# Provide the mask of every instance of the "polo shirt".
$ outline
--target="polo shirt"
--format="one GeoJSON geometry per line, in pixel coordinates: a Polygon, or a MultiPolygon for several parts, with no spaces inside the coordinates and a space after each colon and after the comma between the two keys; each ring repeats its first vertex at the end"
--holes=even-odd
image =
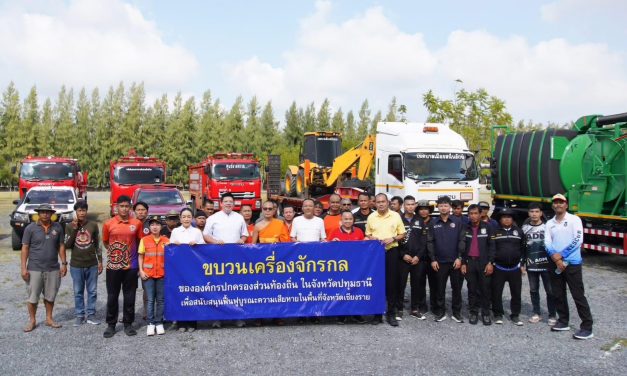
{"type": "Polygon", "coordinates": [[[303,216],[295,217],[292,223],[292,227],[290,232],[290,236],[300,242],[311,242],[320,241],[326,239],[326,233],[324,227],[324,221],[320,218],[315,216],[309,219],[308,219],[303,216]]]}
{"type": "Polygon", "coordinates": [[[336,240],[343,241],[357,241],[364,240],[365,235],[362,230],[358,228],[353,226],[352,231],[347,233],[341,226],[335,230],[326,238],[330,241],[336,240]]]}
{"type": "Polygon", "coordinates": [[[438,262],[451,263],[460,256],[459,245],[459,239],[463,226],[460,219],[451,215],[447,217],[447,221],[443,221],[441,216],[437,217],[432,221],[433,247],[434,257],[431,259],[438,262]]]}
{"type": "MultiPolygon", "coordinates": [[[[374,237],[381,240],[398,236],[398,235],[405,234],[405,227],[403,221],[398,213],[388,209],[386,213],[381,214],[377,211],[375,211],[368,216],[365,234],[368,236],[374,237]]],[[[398,242],[394,241],[386,246],[385,249],[388,250],[398,246],[398,242]]]]}
{"type": "Polygon", "coordinates": [[[191,226],[187,228],[181,225],[181,226],[174,228],[171,233],[170,239],[170,243],[185,244],[195,243],[196,244],[205,244],[202,232],[197,228],[191,226]]]}
{"type": "Polygon", "coordinates": [[[341,214],[342,213],[334,214],[336,215],[329,214],[327,211],[327,213],[323,218],[325,230],[326,235],[331,233],[337,229],[340,228],[341,214]]]}
{"type": "Polygon", "coordinates": [[[139,239],[143,236],[142,231],[143,223],[135,218],[129,218],[125,221],[117,215],[104,223],[102,233],[102,240],[109,245],[107,251],[107,269],[112,270],[125,270],[138,268],[137,249],[139,239]]]}
{"type": "Polygon", "coordinates": [[[207,235],[217,240],[221,240],[225,243],[238,243],[243,235],[244,236],[249,237],[248,228],[243,217],[238,213],[233,211],[228,214],[223,211],[218,211],[209,217],[203,231],[203,235],[207,235]]]}
{"type": "Polygon", "coordinates": [[[60,269],[58,258],[60,245],[63,244],[64,234],[62,226],[56,222],[51,222],[47,230],[44,227],[40,222],[33,222],[27,226],[23,233],[22,244],[29,246],[29,253],[27,266],[27,270],[33,271],[46,272],[60,269]]]}

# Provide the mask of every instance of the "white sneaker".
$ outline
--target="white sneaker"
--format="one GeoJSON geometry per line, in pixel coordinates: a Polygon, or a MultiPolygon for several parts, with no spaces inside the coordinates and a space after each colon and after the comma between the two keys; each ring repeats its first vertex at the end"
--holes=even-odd
{"type": "Polygon", "coordinates": [[[549,317],[548,321],[548,325],[550,326],[554,326],[557,322],[557,319],[553,317],[549,317]]]}
{"type": "Polygon", "coordinates": [[[160,324],[156,325],[156,333],[157,335],[161,335],[165,334],[165,330],[163,324],[160,324]]]}
{"type": "Polygon", "coordinates": [[[540,322],[541,319],[539,315],[535,314],[533,316],[528,319],[529,323],[536,323],[540,322]]]}
{"type": "Polygon", "coordinates": [[[154,336],[155,334],[155,325],[151,324],[150,324],[148,325],[147,326],[147,336],[154,336]]]}

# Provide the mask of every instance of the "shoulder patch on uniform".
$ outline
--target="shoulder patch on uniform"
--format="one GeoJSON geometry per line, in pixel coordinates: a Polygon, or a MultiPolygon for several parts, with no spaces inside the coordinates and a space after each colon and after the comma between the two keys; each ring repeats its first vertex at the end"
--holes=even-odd
{"type": "Polygon", "coordinates": [[[486,228],[482,228],[481,230],[481,234],[486,234],[487,233],[487,229],[486,228]]]}

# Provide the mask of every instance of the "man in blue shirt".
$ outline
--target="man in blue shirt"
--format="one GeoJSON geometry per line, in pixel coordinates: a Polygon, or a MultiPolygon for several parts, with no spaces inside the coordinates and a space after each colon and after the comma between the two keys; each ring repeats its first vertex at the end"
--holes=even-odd
{"type": "Polygon", "coordinates": [[[558,316],[558,321],[550,330],[555,331],[569,331],[569,311],[566,293],[567,284],[582,322],[579,329],[573,336],[577,339],[588,339],[593,338],[592,327],[593,321],[588,302],[585,296],[582,275],[582,268],[581,247],[583,243],[583,226],[580,218],[567,212],[568,204],[567,199],[562,194],[556,194],[552,199],[555,216],[546,223],[545,238],[545,247],[554,264],[550,267],[551,273],[551,284],[556,303],[556,308],[558,316]]]}

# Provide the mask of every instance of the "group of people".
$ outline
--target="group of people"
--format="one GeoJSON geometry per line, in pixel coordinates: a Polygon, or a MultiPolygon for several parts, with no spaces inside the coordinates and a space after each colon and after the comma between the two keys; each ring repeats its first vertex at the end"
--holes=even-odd
{"type": "MultiPolygon", "coordinates": [[[[87,219],[88,204],[81,200],[75,204],[76,219],[64,227],[50,219],[55,210],[49,205],[38,206],[38,219],[27,227],[23,237],[21,273],[27,284],[29,321],[24,331],[32,331],[36,326],[35,316],[38,302],[43,292],[46,311],[46,325],[56,328],[62,326],[53,320],[52,313],[61,278],[67,273],[66,249],[71,250],[70,268],[75,298],[75,326],[101,324],[95,317],[98,275],[105,269],[107,298],[105,339],[114,337],[118,323],[120,291],[123,295],[122,322],[125,335],[135,336],[135,299],[139,276],[144,292],[144,309],[148,336],[164,334],[164,257],[166,244],[227,244],[377,240],[385,247],[386,321],[393,326],[398,326],[403,317],[407,280],[410,275],[409,314],[423,321],[430,310],[438,322],[446,320],[445,294],[448,280],[452,291],[452,320],[462,324],[462,284],[467,280],[469,323],[477,324],[480,316],[484,325],[503,324],[502,292],[507,282],[511,291],[510,320],[520,326],[522,274],[528,273],[533,313],[528,322],[535,323],[541,321],[539,281],[542,280],[547,297],[548,323],[554,331],[569,330],[569,313],[566,295],[566,285],[571,290],[582,323],[574,338],[585,339],[592,337],[592,316],[583,289],[580,248],[583,234],[579,218],[567,212],[567,199],[560,194],[553,197],[554,217],[546,223],[539,205],[529,205],[529,216],[522,228],[517,227],[509,208],[497,213],[498,223],[488,217],[489,205],[485,202],[468,206],[468,216],[462,216],[464,203],[444,196],[437,200],[438,215],[433,217],[434,207],[425,201],[417,201],[412,196],[388,198],[386,194],[370,195],[363,193],[358,196],[358,207],[353,210],[351,201],[336,194],[330,195],[327,213],[317,210],[315,200],[305,199],[302,204],[302,215],[296,216],[295,207],[284,206],[280,216],[276,201],[263,202],[261,215],[255,223],[252,219],[252,208],[245,206],[234,212],[234,196],[227,192],[221,196],[219,212],[210,201],[202,210],[185,209],[167,214],[164,226],[158,216],[149,216],[149,206],[142,201],[131,205],[130,197],[122,196],[117,200],[117,214],[104,223],[101,235],[96,223],[87,219]],[[107,263],[103,265],[100,240],[107,252],[107,263]],[[426,298],[427,281],[429,286],[429,305],[426,298]]],[[[197,322],[173,322],[172,328],[182,331],[195,331],[197,322]]],[[[371,324],[383,323],[383,315],[375,315],[371,324]]],[[[352,316],[357,322],[366,322],[361,316],[352,316]]],[[[237,319],[236,326],[241,327],[246,323],[237,319]]],[[[337,323],[345,323],[346,317],[339,317],[337,323]]],[[[214,321],[212,327],[221,327],[221,322],[214,321]]]]}

